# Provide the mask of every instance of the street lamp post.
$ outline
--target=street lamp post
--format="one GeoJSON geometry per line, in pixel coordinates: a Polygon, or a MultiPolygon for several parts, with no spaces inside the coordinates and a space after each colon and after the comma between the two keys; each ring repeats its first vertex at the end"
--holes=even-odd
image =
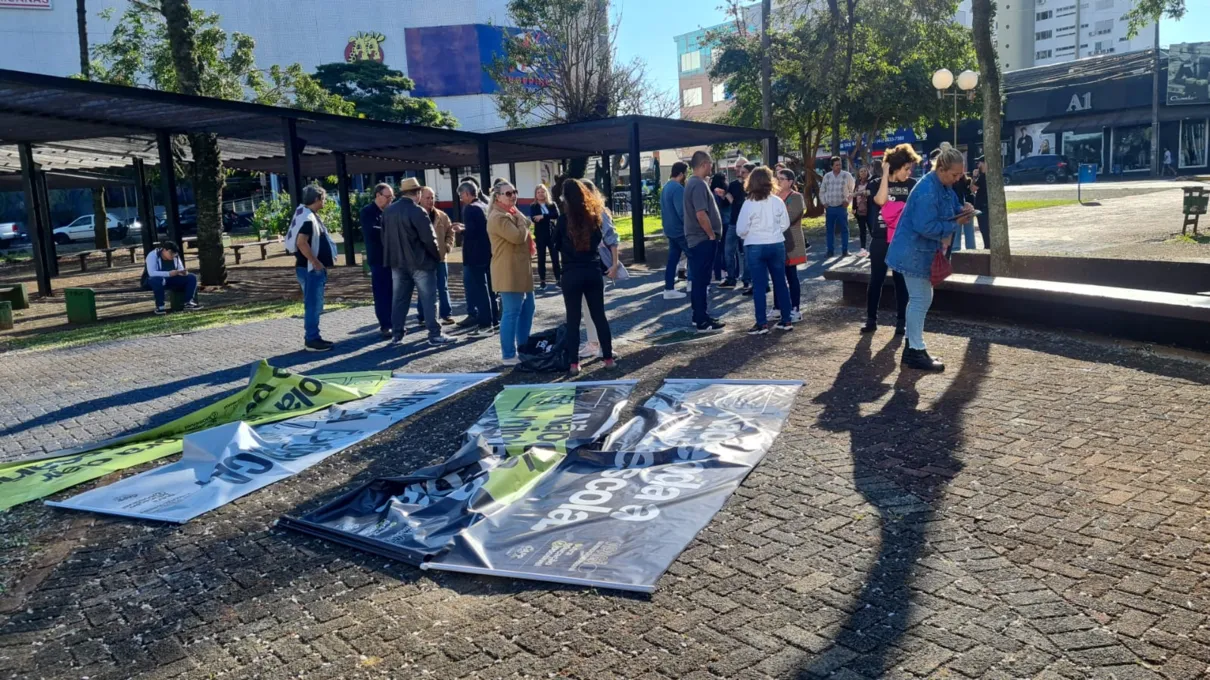
{"type": "Polygon", "coordinates": [[[965,70],[957,76],[956,82],[957,88],[951,89],[955,84],[955,78],[952,72],[947,69],[943,68],[934,73],[932,77],[932,83],[936,90],[939,99],[949,97],[953,99],[954,121],[954,147],[958,146],[958,98],[964,96],[969,100],[974,100],[974,91],[978,84],[979,74],[970,70],[965,70]]]}

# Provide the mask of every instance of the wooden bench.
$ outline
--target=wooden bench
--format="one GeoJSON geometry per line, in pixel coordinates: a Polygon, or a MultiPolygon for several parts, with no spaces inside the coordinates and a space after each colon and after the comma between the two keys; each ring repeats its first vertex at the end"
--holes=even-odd
{"type": "Polygon", "coordinates": [[[100,253],[105,255],[107,269],[113,267],[113,254],[118,251],[127,250],[132,265],[136,263],[136,254],[141,246],[136,245],[134,246],[121,246],[80,252],[75,254],[79,261],[81,272],[87,272],[87,259],[92,255],[100,253]]]}
{"type": "MultiPolygon", "coordinates": [[[[1210,296],[1066,282],[963,274],[955,274],[935,288],[934,309],[1009,319],[1047,326],[1094,332],[1148,342],[1154,342],[1210,351],[1210,296]]],[[[865,306],[870,271],[863,268],[842,268],[826,271],[823,278],[843,282],[845,303],[865,306]]],[[[893,304],[893,282],[888,275],[885,285],[891,290],[883,293],[883,302],[893,304]]]]}
{"type": "Polygon", "coordinates": [[[241,263],[241,250],[246,247],[259,247],[262,261],[267,259],[267,247],[278,242],[276,241],[257,241],[259,242],[232,244],[227,246],[234,253],[236,265],[241,263]]]}
{"type": "Polygon", "coordinates": [[[182,249],[187,250],[192,246],[196,247],[196,243],[198,239],[195,235],[192,237],[185,237],[181,239],[181,244],[182,249]]]}

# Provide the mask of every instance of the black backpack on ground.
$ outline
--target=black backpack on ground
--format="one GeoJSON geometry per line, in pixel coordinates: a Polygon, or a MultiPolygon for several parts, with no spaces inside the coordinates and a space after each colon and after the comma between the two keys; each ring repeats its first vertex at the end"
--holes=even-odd
{"type": "Polygon", "coordinates": [[[542,331],[530,335],[528,342],[518,348],[518,356],[520,363],[515,369],[524,372],[566,372],[570,367],[570,363],[564,354],[563,347],[565,341],[566,329],[565,324],[561,324],[556,328],[542,331]]]}

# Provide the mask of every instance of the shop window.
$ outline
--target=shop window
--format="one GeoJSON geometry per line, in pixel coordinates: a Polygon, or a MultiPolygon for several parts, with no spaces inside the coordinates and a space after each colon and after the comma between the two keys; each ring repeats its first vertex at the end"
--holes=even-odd
{"type": "Polygon", "coordinates": [[[1098,168],[1098,173],[1103,172],[1105,166],[1103,154],[1103,134],[1099,132],[1080,134],[1065,131],[1062,135],[1062,154],[1067,157],[1069,163],[1077,167],[1082,164],[1096,164],[1098,168]]]}
{"type": "Polygon", "coordinates": [[[1113,167],[1114,172],[1143,172],[1150,171],[1151,161],[1151,136],[1152,130],[1150,125],[1140,125],[1128,127],[1115,128],[1112,135],[1113,167]]]}
{"type": "Polygon", "coordinates": [[[703,93],[701,87],[697,87],[683,90],[682,106],[686,107],[699,106],[703,103],[702,97],[703,93]]]}
{"type": "Polygon", "coordinates": [[[1207,120],[1185,120],[1181,121],[1180,138],[1179,164],[1180,168],[1201,167],[1207,165],[1207,120]]]}

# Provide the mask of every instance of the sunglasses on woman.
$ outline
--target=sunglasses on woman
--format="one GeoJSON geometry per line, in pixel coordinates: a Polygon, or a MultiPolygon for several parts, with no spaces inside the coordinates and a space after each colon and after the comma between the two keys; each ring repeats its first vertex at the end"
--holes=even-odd
{"type": "Polygon", "coordinates": [[[508,190],[510,191],[506,191],[502,192],[502,195],[506,196],[511,198],[516,196],[517,195],[517,191],[513,190],[508,190]]]}

